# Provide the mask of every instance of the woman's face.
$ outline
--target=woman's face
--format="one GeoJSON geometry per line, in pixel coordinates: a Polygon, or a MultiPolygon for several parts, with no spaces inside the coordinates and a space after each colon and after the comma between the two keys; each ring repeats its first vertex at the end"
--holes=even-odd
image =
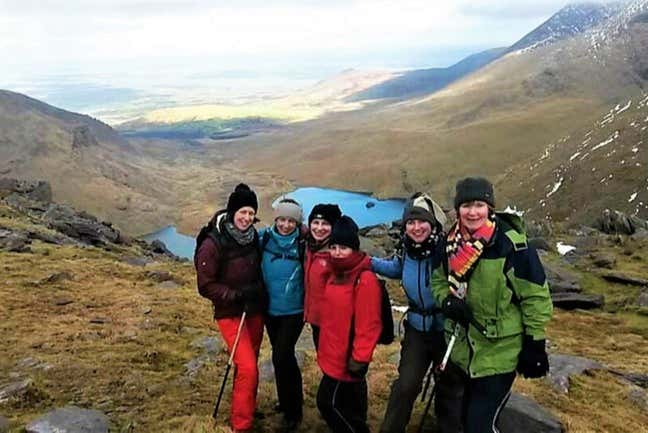
{"type": "Polygon", "coordinates": [[[317,218],[312,220],[310,224],[310,231],[313,238],[317,241],[322,241],[326,239],[330,236],[332,228],[331,224],[327,220],[317,218]]]}
{"type": "Polygon", "coordinates": [[[427,221],[422,220],[418,219],[408,219],[405,226],[405,231],[406,235],[416,243],[421,243],[427,239],[431,235],[432,231],[431,224],[427,221]]]}
{"type": "Polygon", "coordinates": [[[278,233],[285,236],[290,234],[296,229],[297,225],[297,221],[291,218],[287,217],[278,217],[275,221],[275,226],[278,233]]]}
{"type": "Polygon", "coordinates": [[[348,257],[352,254],[353,250],[352,248],[346,246],[334,244],[330,246],[330,251],[331,257],[340,259],[348,257]]]}
{"type": "Polygon", "coordinates": [[[254,221],[256,213],[252,207],[246,206],[237,210],[233,218],[233,222],[236,228],[241,231],[245,231],[251,226],[254,221]]]}
{"type": "Polygon", "coordinates": [[[477,200],[461,204],[459,208],[459,215],[461,223],[471,234],[484,225],[488,218],[489,212],[488,204],[486,202],[477,200]]]}

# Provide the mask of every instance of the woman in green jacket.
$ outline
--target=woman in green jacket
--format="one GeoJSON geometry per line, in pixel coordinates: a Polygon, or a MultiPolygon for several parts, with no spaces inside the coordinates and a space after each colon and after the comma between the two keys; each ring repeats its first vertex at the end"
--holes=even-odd
{"type": "Polygon", "coordinates": [[[523,221],[518,215],[494,212],[495,201],[492,183],[482,178],[467,178],[457,182],[454,206],[457,212],[457,221],[441,246],[431,279],[432,288],[436,301],[440,305],[446,318],[446,339],[456,336],[448,368],[462,371],[465,382],[462,417],[464,433],[497,432],[496,424],[500,411],[506,403],[517,371],[525,377],[543,377],[549,369],[545,345],[545,328],[552,315],[552,304],[543,268],[535,250],[527,244],[523,221]]]}

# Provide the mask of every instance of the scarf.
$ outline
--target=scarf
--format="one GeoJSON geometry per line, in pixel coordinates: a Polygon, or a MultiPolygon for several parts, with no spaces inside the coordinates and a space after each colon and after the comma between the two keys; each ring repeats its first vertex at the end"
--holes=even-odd
{"type": "Polygon", "coordinates": [[[402,244],[405,250],[410,257],[416,260],[422,260],[431,256],[439,239],[439,232],[436,227],[432,227],[432,231],[429,237],[422,242],[417,243],[404,233],[402,237],[402,244]]]}
{"type": "Polygon", "coordinates": [[[308,247],[311,252],[317,252],[323,249],[328,247],[330,237],[328,237],[322,241],[318,241],[313,238],[312,235],[309,234],[307,241],[307,245],[308,247]]]}
{"type": "Polygon", "coordinates": [[[253,224],[244,231],[240,231],[234,224],[234,223],[228,220],[224,220],[223,225],[225,231],[235,242],[241,246],[246,246],[251,244],[255,239],[256,230],[254,229],[253,224]]]}
{"type": "Polygon", "coordinates": [[[466,228],[462,226],[460,220],[457,222],[448,235],[446,249],[448,260],[448,280],[451,293],[460,298],[465,297],[469,277],[476,265],[485,248],[490,242],[494,235],[496,227],[493,213],[483,225],[471,234],[466,228]]]}

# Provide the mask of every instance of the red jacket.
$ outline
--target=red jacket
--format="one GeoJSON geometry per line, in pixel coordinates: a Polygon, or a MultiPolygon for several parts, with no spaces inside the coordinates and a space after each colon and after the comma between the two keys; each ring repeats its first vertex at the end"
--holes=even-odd
{"type": "Polygon", "coordinates": [[[343,263],[344,268],[340,269],[334,259],[331,263],[336,272],[329,277],[325,287],[323,303],[321,307],[320,335],[317,360],[321,369],[326,375],[341,381],[358,381],[347,372],[347,363],[351,356],[356,362],[369,363],[382,330],[381,311],[381,289],[377,279],[371,269],[369,257],[362,252],[356,252],[343,263]],[[350,332],[353,318],[353,334],[350,332]]]}
{"type": "Polygon", "coordinates": [[[333,271],[329,262],[330,258],[330,254],[327,248],[314,252],[307,248],[304,266],[304,288],[305,292],[304,307],[304,321],[320,327],[321,308],[326,282],[333,271]]]}
{"type": "Polygon", "coordinates": [[[248,313],[264,313],[265,294],[263,288],[260,265],[260,255],[256,241],[246,246],[241,246],[224,233],[217,233],[224,241],[222,246],[218,244],[209,236],[202,242],[194,258],[197,275],[197,282],[199,293],[204,297],[212,301],[214,308],[214,318],[217,319],[242,315],[244,304],[241,290],[245,287],[254,287],[259,294],[257,302],[248,306],[248,313]]]}

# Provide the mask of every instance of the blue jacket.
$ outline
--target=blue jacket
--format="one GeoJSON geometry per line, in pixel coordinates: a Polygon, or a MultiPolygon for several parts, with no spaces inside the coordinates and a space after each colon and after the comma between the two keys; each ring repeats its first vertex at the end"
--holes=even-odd
{"type": "Polygon", "coordinates": [[[263,247],[263,239],[267,231],[269,239],[263,250],[261,264],[263,277],[269,297],[269,303],[268,314],[275,316],[298,314],[303,312],[304,306],[303,266],[299,253],[299,229],[286,236],[281,235],[273,228],[262,229],[259,233],[259,241],[263,247]]]}
{"type": "Polygon", "coordinates": [[[430,281],[432,261],[431,257],[420,260],[416,260],[405,253],[403,258],[396,256],[389,259],[371,258],[372,271],[383,276],[394,279],[402,279],[402,283],[410,308],[407,313],[407,321],[411,326],[420,331],[443,331],[444,318],[437,306],[430,285],[430,281]]]}

